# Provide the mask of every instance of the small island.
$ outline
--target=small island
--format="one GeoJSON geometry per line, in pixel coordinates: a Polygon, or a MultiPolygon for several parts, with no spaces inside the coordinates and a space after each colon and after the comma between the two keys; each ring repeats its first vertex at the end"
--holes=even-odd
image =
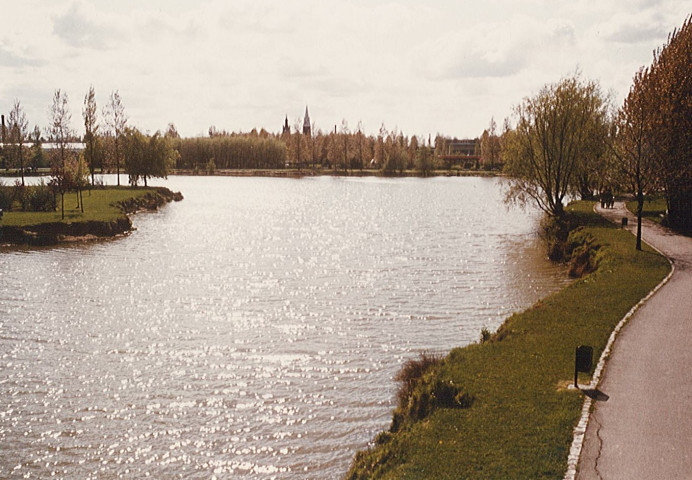
{"type": "Polygon", "coordinates": [[[34,186],[0,186],[0,201],[5,207],[0,222],[0,245],[9,245],[47,246],[68,243],[93,241],[129,233],[132,229],[132,223],[128,215],[143,210],[152,211],[172,201],[179,201],[183,198],[181,192],[174,192],[164,187],[96,187],[83,193],[80,200],[75,202],[75,196],[67,195],[65,199],[66,205],[64,219],[59,209],[55,210],[56,199],[48,186],[42,184],[34,186]]]}

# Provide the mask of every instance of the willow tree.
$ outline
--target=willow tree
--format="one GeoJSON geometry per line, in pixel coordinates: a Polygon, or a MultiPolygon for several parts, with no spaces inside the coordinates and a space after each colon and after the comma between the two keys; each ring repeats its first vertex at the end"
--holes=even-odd
{"type": "Polygon", "coordinates": [[[133,186],[137,186],[140,179],[143,180],[144,186],[148,187],[148,178],[166,178],[171,167],[175,164],[178,152],[173,149],[169,140],[158,132],[151,136],[145,135],[135,128],[126,128],[122,140],[122,148],[125,159],[125,168],[129,177],[129,183],[133,186]]]}
{"type": "Polygon", "coordinates": [[[594,126],[608,111],[608,102],[597,81],[583,81],[578,73],[557,83],[544,86],[535,97],[525,99],[515,110],[516,128],[511,142],[507,146],[505,171],[509,177],[509,188],[506,200],[523,204],[533,202],[550,216],[561,218],[564,214],[564,202],[569,195],[576,193],[576,179],[588,146],[593,140],[592,136],[598,134],[594,126]]]}

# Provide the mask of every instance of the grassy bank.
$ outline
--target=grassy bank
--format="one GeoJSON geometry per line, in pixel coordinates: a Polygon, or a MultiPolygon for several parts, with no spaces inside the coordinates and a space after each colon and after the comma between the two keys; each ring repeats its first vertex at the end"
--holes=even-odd
{"type": "MultiPolygon", "coordinates": [[[[46,212],[35,212],[13,211],[8,212],[3,215],[2,226],[24,227],[47,223],[99,221],[104,222],[109,222],[125,215],[119,203],[134,198],[140,198],[153,191],[152,189],[121,187],[110,187],[112,188],[97,189],[83,192],[84,214],[77,205],[76,194],[65,194],[65,216],[64,221],[61,217],[60,206],[56,211],[46,212]]],[[[58,206],[61,201],[58,195],[58,206]]]]}
{"type": "MultiPolygon", "coordinates": [[[[642,213],[642,217],[661,224],[667,211],[667,205],[664,198],[655,198],[651,199],[645,200],[642,213]]],[[[638,207],[638,203],[635,199],[634,201],[628,201],[626,204],[627,209],[631,212],[636,215],[638,207]]]]}
{"type": "Polygon", "coordinates": [[[77,198],[75,194],[65,195],[65,215],[64,220],[59,208],[54,211],[21,211],[18,199],[12,202],[13,210],[5,213],[0,221],[0,243],[39,246],[53,245],[65,242],[86,241],[101,237],[110,237],[131,231],[132,223],[126,214],[141,210],[155,210],[167,202],[182,200],[182,195],[162,187],[142,188],[118,187],[107,187],[83,192],[83,209],[77,206],[77,198]]]}
{"type": "MultiPolygon", "coordinates": [[[[581,202],[571,207],[583,228],[576,237],[589,244],[597,270],[523,312],[507,319],[501,328],[484,342],[453,350],[447,357],[424,373],[397,407],[391,431],[378,435],[375,447],[357,454],[347,478],[416,479],[420,478],[561,479],[566,470],[568,452],[583,403],[583,392],[565,388],[573,381],[574,353],[578,345],[594,346],[594,365],[605,346],[611,331],[620,319],[668,273],[669,266],[666,260],[649,249],[637,253],[633,236],[602,219],[592,211],[592,203],[581,202]]],[[[589,382],[589,376],[581,373],[580,383],[589,382]]]]}

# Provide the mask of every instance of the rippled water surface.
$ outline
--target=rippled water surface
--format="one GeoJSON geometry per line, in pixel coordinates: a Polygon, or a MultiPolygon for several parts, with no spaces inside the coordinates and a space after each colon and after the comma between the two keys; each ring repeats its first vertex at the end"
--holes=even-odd
{"type": "Polygon", "coordinates": [[[546,262],[537,234],[538,213],[505,208],[499,180],[478,178],[388,179],[300,179],[174,177],[161,183],[184,194],[185,200],[133,218],[137,230],[128,237],[96,244],[36,250],[3,250],[0,254],[0,478],[237,478],[338,478],[344,475],[356,450],[365,448],[378,430],[388,428],[396,385],[392,379],[403,361],[422,351],[442,351],[476,341],[483,326],[494,330],[510,312],[520,310],[566,283],[565,271],[546,262]]]}

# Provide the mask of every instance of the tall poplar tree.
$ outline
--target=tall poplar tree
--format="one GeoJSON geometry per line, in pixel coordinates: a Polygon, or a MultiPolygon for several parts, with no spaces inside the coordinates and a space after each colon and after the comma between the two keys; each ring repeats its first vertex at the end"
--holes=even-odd
{"type": "Polygon", "coordinates": [[[623,104],[618,113],[615,124],[616,130],[616,136],[614,144],[614,152],[618,161],[618,169],[624,183],[632,188],[637,200],[637,232],[636,249],[641,251],[642,217],[645,195],[654,191],[659,183],[659,171],[656,159],[655,150],[649,131],[655,108],[654,98],[648,84],[649,73],[648,69],[642,69],[635,75],[633,84],[623,104]]]}
{"type": "Polygon", "coordinates": [[[650,137],[657,151],[668,210],[668,222],[672,227],[692,232],[692,76],[691,72],[692,58],[692,14],[685,21],[680,29],[675,29],[670,35],[665,45],[655,53],[648,80],[656,106],[650,126],[650,137]]]}
{"type": "Polygon", "coordinates": [[[84,158],[90,171],[92,187],[95,183],[94,174],[99,157],[97,151],[97,137],[99,127],[97,117],[97,107],[95,99],[95,94],[93,84],[84,98],[84,107],[82,112],[83,116],[85,130],[84,141],[85,145],[84,158]]]}

